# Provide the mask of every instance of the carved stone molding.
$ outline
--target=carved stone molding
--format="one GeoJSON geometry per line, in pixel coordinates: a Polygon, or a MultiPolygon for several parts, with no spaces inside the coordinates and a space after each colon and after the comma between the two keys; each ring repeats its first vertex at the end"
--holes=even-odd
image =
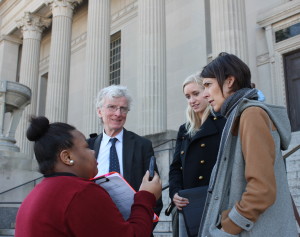
{"type": "Polygon", "coordinates": [[[17,22],[17,27],[21,29],[23,34],[23,38],[26,39],[35,39],[40,40],[41,38],[41,34],[44,29],[50,25],[51,21],[51,19],[46,18],[33,14],[29,12],[25,12],[24,16],[20,19],[17,22]]]}
{"type": "Polygon", "coordinates": [[[17,127],[24,109],[30,102],[31,96],[31,92],[30,88],[26,86],[16,82],[6,81],[0,80],[0,151],[15,151],[17,152],[21,150],[16,146],[15,133],[17,127]],[[12,114],[11,115],[10,121],[6,122],[5,119],[5,115],[7,112],[12,114]]]}
{"type": "Polygon", "coordinates": [[[87,37],[87,33],[85,32],[83,33],[74,39],[72,40],[71,45],[71,52],[73,53],[79,50],[83,47],[85,46],[87,37]]]}
{"type": "Polygon", "coordinates": [[[2,41],[6,41],[16,44],[22,44],[22,40],[18,38],[12,36],[6,35],[1,35],[0,38],[0,44],[2,41]]]}
{"type": "Polygon", "coordinates": [[[270,58],[268,53],[267,53],[257,56],[256,61],[257,66],[258,66],[269,63],[270,62],[270,58]]]}
{"type": "Polygon", "coordinates": [[[293,37],[292,37],[283,41],[279,42],[275,44],[274,49],[275,51],[280,53],[281,54],[285,54],[299,49],[300,47],[300,36],[298,35],[293,37]]]}
{"type": "Polygon", "coordinates": [[[74,9],[76,5],[81,3],[83,1],[81,0],[44,0],[45,5],[49,5],[52,11],[53,17],[58,16],[65,16],[71,18],[72,18],[73,12],[74,9]]]}
{"type": "Polygon", "coordinates": [[[125,7],[119,11],[118,11],[111,16],[111,28],[112,32],[115,32],[119,30],[121,26],[125,24],[129,21],[137,16],[138,5],[138,1],[137,0],[129,4],[125,7]]]}
{"type": "Polygon", "coordinates": [[[272,27],[274,31],[274,32],[282,29],[287,28],[291,26],[300,22],[300,11],[299,14],[298,14],[294,16],[283,20],[272,25],[272,27]]]}
{"type": "MultiPolygon", "coordinates": [[[[6,81],[6,86],[5,91],[15,92],[14,93],[16,94],[18,93],[22,94],[23,97],[27,98],[28,101],[30,101],[31,95],[31,89],[26,86],[19,83],[10,81],[6,81]]],[[[20,100],[15,100],[14,103],[19,105],[20,107],[25,106],[22,104],[26,104],[29,102],[22,102],[21,104],[20,100]]],[[[3,81],[0,82],[3,83],[3,81]]],[[[4,89],[4,86],[3,87],[4,89]]]]}
{"type": "Polygon", "coordinates": [[[138,2],[137,0],[133,2],[127,5],[127,6],[113,14],[112,17],[112,21],[114,21],[118,19],[119,18],[123,17],[125,15],[138,8],[138,2]]]}
{"type": "MultiPolygon", "coordinates": [[[[20,93],[25,97],[31,98],[31,92],[30,88],[27,87],[21,84],[16,82],[0,80],[0,93],[1,93],[9,91],[15,93],[20,93]]],[[[19,104],[18,100],[14,100],[15,102],[15,103],[19,104]]]]}
{"type": "Polygon", "coordinates": [[[287,18],[291,17],[299,13],[300,9],[300,7],[299,0],[293,0],[295,1],[290,1],[286,3],[278,5],[278,6],[266,11],[267,10],[265,10],[260,13],[259,13],[257,22],[261,27],[265,27],[267,26],[283,20],[287,18]]]}

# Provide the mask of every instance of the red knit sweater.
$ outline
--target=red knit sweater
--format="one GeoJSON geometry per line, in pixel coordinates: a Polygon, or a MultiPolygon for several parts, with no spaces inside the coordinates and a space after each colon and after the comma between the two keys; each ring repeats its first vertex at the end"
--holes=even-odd
{"type": "Polygon", "coordinates": [[[136,192],[130,218],[125,221],[107,192],[101,187],[90,181],[72,176],[57,176],[55,177],[44,178],[42,182],[36,186],[26,198],[22,204],[18,212],[16,222],[16,237],[89,237],[104,236],[117,237],[150,236],[152,232],[153,207],[155,206],[155,199],[154,195],[146,191],[136,192]]]}

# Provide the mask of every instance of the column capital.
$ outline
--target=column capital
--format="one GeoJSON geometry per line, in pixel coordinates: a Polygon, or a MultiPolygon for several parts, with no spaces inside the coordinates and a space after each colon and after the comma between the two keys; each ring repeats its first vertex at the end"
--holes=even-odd
{"type": "Polygon", "coordinates": [[[70,18],[72,18],[74,7],[82,2],[82,0],[44,0],[44,2],[46,5],[50,5],[52,11],[53,17],[58,16],[66,16],[70,18]]]}
{"type": "Polygon", "coordinates": [[[21,19],[17,20],[17,27],[21,29],[23,34],[23,38],[26,39],[33,39],[40,40],[41,38],[41,34],[44,28],[48,27],[50,25],[51,21],[51,19],[46,18],[33,14],[29,12],[25,12],[23,17],[21,19]]]}

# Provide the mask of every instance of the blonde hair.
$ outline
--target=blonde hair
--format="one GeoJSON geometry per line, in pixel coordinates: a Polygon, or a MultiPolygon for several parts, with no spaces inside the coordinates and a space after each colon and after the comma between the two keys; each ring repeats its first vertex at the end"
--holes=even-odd
{"type": "MultiPolygon", "coordinates": [[[[195,135],[200,129],[201,126],[206,120],[210,114],[211,112],[210,105],[208,105],[203,114],[201,118],[198,113],[195,113],[188,103],[188,105],[186,111],[186,117],[187,121],[185,126],[187,131],[187,134],[191,136],[191,137],[195,135]]],[[[200,87],[204,88],[203,85],[203,79],[201,78],[199,74],[195,74],[188,77],[187,77],[183,83],[182,88],[184,91],[185,86],[191,83],[197,83],[200,87]]]]}

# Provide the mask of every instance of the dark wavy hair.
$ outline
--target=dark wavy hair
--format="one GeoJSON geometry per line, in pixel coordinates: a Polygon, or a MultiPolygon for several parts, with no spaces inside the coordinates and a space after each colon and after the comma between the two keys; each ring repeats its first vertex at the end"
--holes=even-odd
{"type": "Polygon", "coordinates": [[[39,117],[32,117],[30,120],[30,125],[27,131],[26,135],[29,141],[34,141],[34,151],[39,167],[39,171],[43,174],[50,174],[54,172],[54,167],[57,160],[59,154],[62,150],[70,148],[73,146],[73,137],[71,131],[75,130],[76,128],[68,124],[58,122],[50,124],[48,118],[41,116],[39,117]]]}
{"type": "Polygon", "coordinates": [[[216,78],[220,87],[223,93],[223,85],[226,79],[230,76],[235,77],[235,81],[233,85],[233,92],[243,88],[251,88],[251,73],[249,68],[243,61],[233,54],[229,54],[225,52],[221,52],[213,61],[211,61],[208,65],[204,67],[200,75],[203,78],[216,78]]]}

